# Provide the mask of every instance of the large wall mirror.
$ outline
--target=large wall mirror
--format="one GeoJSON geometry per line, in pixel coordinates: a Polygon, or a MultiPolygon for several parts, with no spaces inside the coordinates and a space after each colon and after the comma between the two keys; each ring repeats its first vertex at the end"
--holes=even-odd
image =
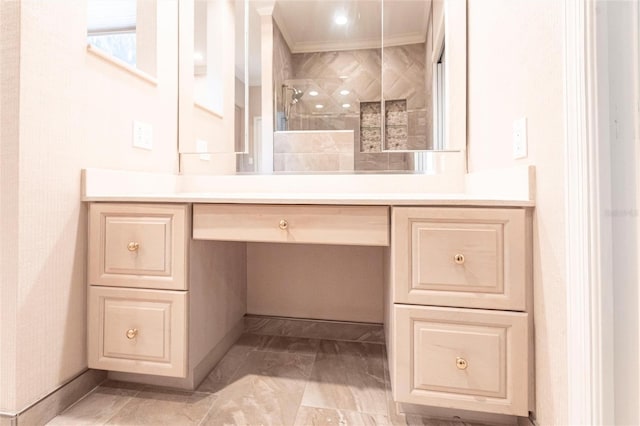
{"type": "Polygon", "coordinates": [[[181,2],[180,77],[180,150],[184,165],[191,169],[228,173],[424,172],[435,151],[462,151],[466,145],[466,0],[279,0],[263,1],[241,0],[194,0],[181,2]]]}

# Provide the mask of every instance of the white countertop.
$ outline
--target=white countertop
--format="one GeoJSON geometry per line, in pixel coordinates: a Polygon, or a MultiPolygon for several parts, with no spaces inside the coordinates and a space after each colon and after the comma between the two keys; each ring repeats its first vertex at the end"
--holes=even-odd
{"type": "Polygon", "coordinates": [[[187,193],[165,194],[144,194],[140,193],[117,196],[97,196],[85,197],[82,201],[101,202],[154,202],[177,203],[213,203],[236,204],[285,204],[308,205],[318,204],[343,205],[433,205],[530,207],[536,204],[530,200],[504,199],[479,197],[462,194],[405,194],[389,193],[367,194],[307,194],[285,193],[260,194],[256,193],[240,193],[236,194],[222,193],[187,193]]]}
{"type": "Polygon", "coordinates": [[[303,204],[359,205],[474,206],[531,207],[535,205],[533,194],[533,166],[527,166],[459,177],[439,175],[292,175],[191,176],[94,169],[83,170],[83,202],[144,202],[187,203],[274,204],[303,204]]]}

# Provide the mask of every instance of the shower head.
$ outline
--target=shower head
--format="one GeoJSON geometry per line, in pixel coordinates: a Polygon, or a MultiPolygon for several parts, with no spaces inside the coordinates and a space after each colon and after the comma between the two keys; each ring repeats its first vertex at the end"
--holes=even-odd
{"type": "Polygon", "coordinates": [[[304,95],[304,91],[302,91],[296,88],[293,88],[292,98],[291,103],[294,104],[298,102],[302,97],[304,95]]]}
{"type": "Polygon", "coordinates": [[[292,105],[298,103],[304,94],[304,91],[298,89],[294,87],[286,86],[288,85],[283,85],[283,87],[284,91],[288,90],[292,91],[291,99],[290,104],[292,105]]]}

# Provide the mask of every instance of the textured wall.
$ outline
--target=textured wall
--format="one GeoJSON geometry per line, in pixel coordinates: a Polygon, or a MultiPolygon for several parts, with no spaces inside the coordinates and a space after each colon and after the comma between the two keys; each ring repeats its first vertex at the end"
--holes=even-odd
{"type": "Polygon", "coordinates": [[[537,403],[535,412],[540,425],[567,424],[567,377],[562,366],[566,364],[566,311],[564,195],[563,56],[563,2],[552,0],[487,0],[482,2],[468,1],[468,152],[469,170],[473,172],[522,164],[536,165],[536,207],[534,215],[534,287],[537,403]],[[529,154],[527,159],[512,161],[512,124],[514,119],[527,116],[529,154]]]}
{"type": "Polygon", "coordinates": [[[85,282],[86,240],[86,208],[80,201],[80,172],[82,168],[96,167],[165,172],[176,172],[177,96],[177,1],[158,1],[159,34],[158,69],[158,86],[153,85],[88,53],[86,49],[86,2],[82,0],[55,2],[24,0],[20,2],[2,2],[2,155],[2,259],[12,263],[10,280],[2,283],[2,300],[0,326],[2,370],[16,375],[1,379],[0,411],[18,412],[86,369],[86,293],[85,282]],[[131,148],[131,131],[133,118],[153,125],[154,149],[149,151],[131,148]],[[10,98],[5,91],[7,83],[13,91],[19,90],[19,122],[14,112],[5,116],[5,101],[10,98]],[[20,56],[20,81],[14,74],[5,74],[6,58],[11,57],[14,65],[18,52],[20,56]],[[5,140],[5,132],[15,132],[14,126],[19,126],[19,140],[14,133],[5,140]],[[20,50],[9,50],[19,41],[20,50]],[[13,12],[16,7],[20,7],[20,15],[13,12]],[[12,125],[5,128],[6,118],[12,125]],[[15,31],[20,28],[20,39],[15,31]]]}
{"type": "Polygon", "coordinates": [[[18,211],[17,207],[19,199],[18,182],[19,153],[18,149],[19,125],[19,114],[20,60],[19,56],[20,36],[19,32],[20,6],[18,2],[4,2],[0,3],[0,177],[0,411],[10,411],[15,404],[16,370],[17,355],[15,348],[16,343],[17,293],[18,266],[15,257],[16,243],[18,239],[18,211]]]}

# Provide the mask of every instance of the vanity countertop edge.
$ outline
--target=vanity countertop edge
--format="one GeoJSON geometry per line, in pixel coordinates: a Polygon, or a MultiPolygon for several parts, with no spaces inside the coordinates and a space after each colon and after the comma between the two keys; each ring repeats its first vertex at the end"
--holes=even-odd
{"type": "Polygon", "coordinates": [[[485,173],[460,176],[390,175],[321,175],[322,181],[318,175],[214,176],[187,176],[167,174],[100,169],[83,169],[82,174],[82,202],[175,203],[313,205],[375,205],[398,206],[518,207],[535,207],[534,183],[534,166],[526,166],[485,173]]]}

